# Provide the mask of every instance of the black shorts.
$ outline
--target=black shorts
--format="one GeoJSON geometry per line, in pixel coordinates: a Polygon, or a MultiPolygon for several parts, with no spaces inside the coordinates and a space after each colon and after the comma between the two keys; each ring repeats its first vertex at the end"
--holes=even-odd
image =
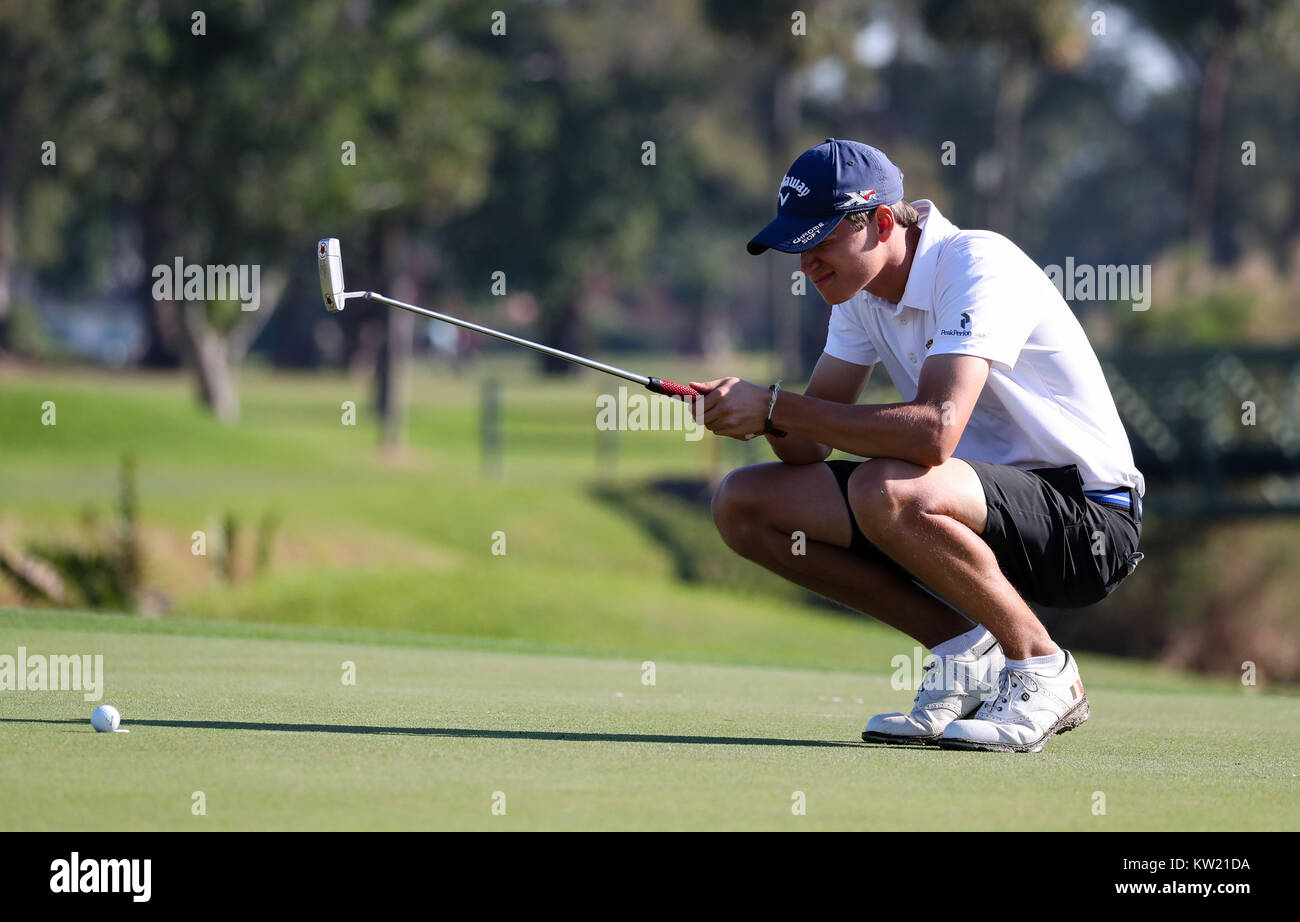
{"type": "MultiPolygon", "coordinates": [[[[981,536],[993,551],[1003,573],[1026,600],[1046,607],[1073,608],[1088,606],[1104,599],[1131,573],[1143,556],[1137,551],[1141,535],[1141,502],[1135,491],[1127,491],[1128,506],[1116,505],[1124,496],[1104,501],[1085,496],[1077,466],[1025,470],[1009,466],[967,460],[982,482],[987,506],[987,524],[981,536]]],[[[873,545],[863,534],[850,509],[852,533],[851,551],[874,559],[920,584],[908,571],[873,545]]],[[[847,506],[849,478],[860,462],[835,460],[825,462],[835,475],[847,506]]]]}

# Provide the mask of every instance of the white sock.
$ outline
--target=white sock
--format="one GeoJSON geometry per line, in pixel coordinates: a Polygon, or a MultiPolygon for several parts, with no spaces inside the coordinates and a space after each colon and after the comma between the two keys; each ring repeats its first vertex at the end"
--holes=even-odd
{"type": "Polygon", "coordinates": [[[1026,671],[1045,676],[1054,676],[1059,674],[1063,669],[1066,663],[1065,651],[1059,649],[1053,654],[1034,657],[1018,660],[1007,658],[1005,662],[1008,668],[1026,671]]]}
{"type": "Polygon", "coordinates": [[[937,657],[959,655],[968,652],[992,639],[992,635],[982,625],[976,624],[973,628],[963,633],[941,643],[931,649],[932,654],[937,657]]]}

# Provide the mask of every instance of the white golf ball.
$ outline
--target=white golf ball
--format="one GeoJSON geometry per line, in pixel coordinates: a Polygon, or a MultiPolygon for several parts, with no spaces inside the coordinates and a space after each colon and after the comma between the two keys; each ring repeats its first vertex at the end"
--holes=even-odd
{"type": "Polygon", "coordinates": [[[94,710],[91,719],[92,725],[97,732],[113,732],[117,730],[120,723],[120,715],[117,709],[110,705],[101,705],[94,710]]]}

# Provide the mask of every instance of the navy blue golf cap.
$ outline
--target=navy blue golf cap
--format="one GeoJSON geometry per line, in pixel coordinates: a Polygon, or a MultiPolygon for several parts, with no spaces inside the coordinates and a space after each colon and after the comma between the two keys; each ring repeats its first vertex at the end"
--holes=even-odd
{"type": "Polygon", "coordinates": [[[779,188],[777,216],[747,244],[748,253],[757,255],[770,248],[789,253],[797,253],[814,247],[837,226],[846,214],[903,201],[903,174],[879,149],[855,141],[828,139],[799,156],[789,169],[779,188]]]}

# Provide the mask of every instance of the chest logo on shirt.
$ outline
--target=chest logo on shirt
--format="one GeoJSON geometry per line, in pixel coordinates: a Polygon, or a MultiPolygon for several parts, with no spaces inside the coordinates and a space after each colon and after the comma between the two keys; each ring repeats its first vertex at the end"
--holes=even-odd
{"type": "Polygon", "coordinates": [[[933,344],[934,339],[928,339],[925,345],[925,350],[929,350],[933,344]]]}

